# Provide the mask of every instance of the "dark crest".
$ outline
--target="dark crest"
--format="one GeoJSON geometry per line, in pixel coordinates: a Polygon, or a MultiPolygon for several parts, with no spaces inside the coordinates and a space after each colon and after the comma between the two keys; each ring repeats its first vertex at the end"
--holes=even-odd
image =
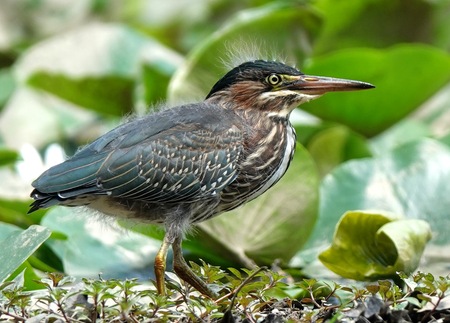
{"type": "Polygon", "coordinates": [[[293,75],[302,75],[303,73],[296,69],[280,62],[272,61],[258,60],[246,62],[234,68],[221,78],[213,87],[209,93],[206,98],[208,98],[216,92],[220,91],[241,80],[246,79],[253,80],[257,80],[265,77],[273,73],[293,75]]]}

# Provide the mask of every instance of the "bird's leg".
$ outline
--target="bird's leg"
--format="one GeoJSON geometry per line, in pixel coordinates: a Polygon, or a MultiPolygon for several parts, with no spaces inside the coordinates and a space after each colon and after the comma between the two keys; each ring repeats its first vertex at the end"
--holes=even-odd
{"type": "Polygon", "coordinates": [[[203,294],[212,298],[217,298],[217,295],[208,287],[206,283],[199,278],[191,269],[187,264],[183,257],[181,243],[182,245],[182,240],[180,236],[175,238],[175,239],[172,245],[173,253],[173,268],[179,278],[183,280],[189,284],[203,294]]]}
{"type": "Polygon", "coordinates": [[[159,295],[165,295],[165,284],[164,280],[166,265],[166,260],[169,246],[174,242],[170,239],[167,233],[164,237],[163,242],[155,258],[154,264],[154,268],[156,280],[156,285],[159,295]]]}

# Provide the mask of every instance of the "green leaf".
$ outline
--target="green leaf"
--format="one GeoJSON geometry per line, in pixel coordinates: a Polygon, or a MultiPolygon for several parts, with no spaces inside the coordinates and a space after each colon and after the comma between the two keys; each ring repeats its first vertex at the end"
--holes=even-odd
{"type": "Polygon", "coordinates": [[[345,126],[334,126],[321,131],[312,137],[307,147],[317,165],[322,176],[323,176],[329,172],[338,165],[347,160],[372,156],[365,138],[353,132],[345,126]]]}
{"type": "Polygon", "coordinates": [[[344,214],[338,224],[330,247],[319,255],[319,259],[331,270],[344,277],[359,280],[373,280],[392,277],[399,271],[411,274],[417,267],[426,244],[431,237],[431,231],[429,225],[424,220],[400,220],[400,217],[385,212],[373,211],[349,211],[344,214]]]}
{"type": "Polygon", "coordinates": [[[429,128],[422,122],[416,120],[406,119],[396,124],[395,125],[379,135],[371,139],[370,144],[371,148],[375,153],[380,155],[384,153],[388,153],[389,151],[409,142],[412,142],[420,140],[431,135],[429,128]]]}
{"type": "Polygon", "coordinates": [[[233,261],[242,265],[249,266],[253,260],[259,264],[271,264],[276,259],[286,262],[302,247],[310,233],[317,215],[318,193],[318,187],[319,181],[317,171],[313,162],[307,151],[301,146],[297,146],[296,154],[286,175],[272,188],[261,196],[240,208],[199,224],[199,232],[190,238],[203,246],[208,252],[233,261]]]}
{"type": "MultiPolygon", "coordinates": [[[[54,37],[42,42],[31,48],[22,56],[16,68],[18,79],[22,82],[27,83],[37,89],[43,90],[80,106],[103,113],[121,116],[132,110],[134,101],[135,81],[141,73],[141,69],[144,65],[148,72],[154,70],[152,74],[153,82],[167,84],[167,79],[175,70],[182,60],[176,53],[149,37],[123,25],[115,24],[98,24],[89,25],[54,37]]],[[[146,90],[146,100],[156,102],[163,95],[157,91],[153,92],[146,90]]]]}
{"type": "MultiPolygon", "coordinates": [[[[431,31],[436,24],[433,11],[447,12],[444,4],[440,9],[438,3],[419,0],[368,0],[364,1],[358,0],[337,1],[331,0],[318,0],[316,5],[324,16],[324,26],[322,34],[316,45],[315,51],[321,53],[339,49],[355,47],[372,47],[383,48],[397,43],[412,42],[432,43],[438,33],[431,31]],[[379,23],[382,18],[382,24],[379,23]]],[[[448,48],[442,45],[443,49],[448,48]]]]}
{"type": "Polygon", "coordinates": [[[131,232],[124,233],[124,229],[103,223],[91,210],[80,208],[76,209],[64,207],[52,207],[41,221],[43,225],[66,236],[64,240],[48,239],[48,245],[62,261],[65,273],[80,276],[94,276],[101,272],[108,276],[119,276],[136,268],[147,266],[150,275],[150,264],[159,248],[160,242],[149,239],[142,235],[131,232]]]}
{"type": "Polygon", "coordinates": [[[152,104],[159,103],[163,102],[166,98],[168,85],[171,78],[175,70],[173,65],[171,65],[160,63],[162,64],[151,66],[147,65],[143,66],[142,71],[142,83],[144,86],[144,101],[146,105],[152,104]]]}
{"type": "Polygon", "coordinates": [[[163,226],[159,225],[155,225],[143,223],[137,223],[119,219],[118,224],[128,230],[142,234],[150,238],[162,241],[164,237],[165,233],[163,226]]]}
{"type": "Polygon", "coordinates": [[[23,231],[19,229],[15,230],[4,236],[2,240],[0,240],[0,250],[3,250],[0,254],[0,262],[3,266],[0,266],[0,282],[4,281],[22,264],[26,261],[43,242],[47,240],[51,232],[47,228],[36,225],[32,225],[27,230],[23,231]]]}
{"type": "Polygon", "coordinates": [[[449,147],[450,147],[450,134],[448,134],[442,138],[440,138],[440,142],[441,142],[449,147]]]}
{"type": "Polygon", "coordinates": [[[325,130],[336,125],[336,124],[332,123],[322,122],[319,122],[311,124],[303,123],[297,124],[295,123],[293,124],[295,128],[297,136],[297,142],[301,143],[303,146],[307,147],[311,143],[310,142],[316,135],[325,130]]]}
{"type": "Polygon", "coordinates": [[[18,153],[14,150],[6,148],[0,148],[0,167],[6,165],[13,163],[18,160],[18,153]]]}
{"type": "Polygon", "coordinates": [[[383,226],[378,233],[378,237],[380,244],[384,241],[386,245],[392,243],[397,251],[398,255],[397,261],[394,265],[398,270],[409,274],[416,270],[418,266],[426,244],[432,237],[432,234],[430,226],[426,221],[420,220],[413,220],[411,219],[392,222],[383,226]]]}
{"type": "MultiPolygon", "coordinates": [[[[42,289],[42,285],[38,283],[39,279],[41,278],[37,273],[39,269],[31,265],[29,260],[33,258],[33,255],[28,260],[22,263],[9,277],[9,279],[14,277],[14,281],[20,280],[21,282],[20,286],[24,286],[24,290],[35,290],[42,289]]],[[[48,269],[53,269],[52,267],[48,269]]]]}
{"type": "Polygon", "coordinates": [[[437,92],[450,81],[450,54],[429,46],[416,45],[398,45],[387,50],[359,49],[344,50],[312,59],[310,65],[304,68],[307,74],[323,75],[367,81],[375,85],[375,89],[360,92],[326,94],[323,98],[301,106],[303,109],[325,120],[330,120],[346,125],[355,131],[368,136],[373,136],[388,128],[415,110],[431,96],[437,92]]]}
{"type": "MultiPolygon", "coordinates": [[[[5,107],[0,122],[0,134],[4,139],[5,143],[10,147],[21,147],[26,143],[39,148],[43,148],[56,141],[61,141],[68,138],[73,138],[74,134],[81,132],[88,136],[89,132],[81,129],[85,129],[94,130],[91,125],[97,116],[92,112],[87,110],[77,109],[68,102],[54,97],[50,101],[48,93],[43,91],[37,92],[33,88],[24,86],[19,86],[5,107]]],[[[40,166],[37,163],[35,167],[40,166]]],[[[84,139],[82,142],[87,143],[84,139]]]]}
{"type": "Polygon", "coordinates": [[[25,201],[0,198],[0,222],[6,222],[25,229],[34,224],[39,224],[41,218],[45,211],[44,210],[40,210],[37,212],[31,214],[27,214],[29,209],[30,201],[25,201]]]}
{"type": "Polygon", "coordinates": [[[438,138],[450,134],[450,123],[447,121],[450,117],[450,81],[442,89],[427,100],[411,117],[412,120],[418,124],[425,125],[429,134],[438,138]]]}
{"type": "MultiPolygon", "coordinates": [[[[0,237],[3,237],[10,233],[10,229],[17,231],[18,228],[26,229],[34,224],[39,224],[43,216],[47,210],[40,210],[31,214],[27,214],[30,205],[30,201],[24,200],[0,199],[0,222],[3,228],[7,228],[8,231],[4,231],[0,229],[0,237]]],[[[40,246],[28,260],[35,269],[43,271],[49,271],[50,268],[54,269],[53,272],[57,270],[62,271],[62,266],[58,257],[48,248],[47,243],[45,243],[40,246]]],[[[51,232],[51,239],[57,238],[57,233],[51,232]]]]}
{"type": "Polygon", "coordinates": [[[77,79],[60,74],[53,74],[46,72],[37,72],[28,79],[28,84],[34,87],[51,93],[59,97],[83,107],[96,111],[103,114],[110,114],[120,116],[124,115],[130,112],[133,105],[133,93],[132,91],[134,84],[133,80],[117,76],[106,76],[95,78],[91,77],[77,79]]]}
{"type": "Polygon", "coordinates": [[[406,219],[421,219],[427,221],[431,226],[433,233],[431,245],[442,248],[448,247],[450,243],[450,237],[447,230],[449,221],[448,212],[450,208],[450,187],[447,182],[450,177],[450,148],[436,140],[426,139],[420,141],[407,143],[384,155],[378,157],[350,161],[343,164],[324,178],[321,188],[321,196],[320,213],[317,225],[307,247],[310,252],[316,252],[330,241],[335,227],[342,215],[349,210],[383,210],[397,214],[403,214],[406,219]]]}
{"type": "Polygon", "coordinates": [[[321,22],[316,12],[305,6],[298,5],[293,2],[273,2],[267,5],[241,11],[231,19],[225,25],[196,47],[185,63],[177,72],[171,80],[168,97],[172,101],[177,102],[188,98],[195,99],[204,97],[221,75],[225,74],[230,66],[227,67],[219,63],[218,57],[226,61],[228,52],[228,61],[234,66],[246,60],[257,59],[289,59],[294,62],[301,61],[307,57],[311,50],[311,43],[318,35],[321,22]]]}
{"type": "Polygon", "coordinates": [[[4,68],[0,69],[0,111],[5,103],[13,92],[16,84],[14,79],[10,68],[4,68]]]}

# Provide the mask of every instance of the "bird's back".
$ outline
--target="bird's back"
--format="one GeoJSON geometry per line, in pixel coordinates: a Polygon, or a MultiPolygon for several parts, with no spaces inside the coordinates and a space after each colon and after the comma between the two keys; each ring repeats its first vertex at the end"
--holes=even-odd
{"type": "Polygon", "coordinates": [[[111,204],[120,203],[123,207],[146,204],[154,208],[183,203],[188,204],[200,200],[217,199],[218,194],[237,177],[237,168],[242,150],[246,130],[239,126],[243,124],[239,117],[232,111],[210,104],[204,104],[188,105],[166,110],[128,122],[111,131],[80,150],[70,159],[49,169],[33,182],[34,190],[31,195],[35,200],[29,212],[40,208],[60,204],[72,206],[85,205],[97,206],[101,211],[105,211],[110,205],[103,210],[98,201],[107,201],[111,204]]]}

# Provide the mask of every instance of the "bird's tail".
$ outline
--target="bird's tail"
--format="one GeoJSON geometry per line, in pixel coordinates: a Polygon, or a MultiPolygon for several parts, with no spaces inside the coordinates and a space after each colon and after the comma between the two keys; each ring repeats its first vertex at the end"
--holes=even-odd
{"type": "Polygon", "coordinates": [[[35,200],[31,203],[29,211],[27,213],[29,214],[38,210],[42,208],[47,208],[56,205],[60,204],[64,200],[60,198],[59,199],[57,194],[51,194],[43,193],[36,189],[34,189],[30,196],[35,200]]]}

